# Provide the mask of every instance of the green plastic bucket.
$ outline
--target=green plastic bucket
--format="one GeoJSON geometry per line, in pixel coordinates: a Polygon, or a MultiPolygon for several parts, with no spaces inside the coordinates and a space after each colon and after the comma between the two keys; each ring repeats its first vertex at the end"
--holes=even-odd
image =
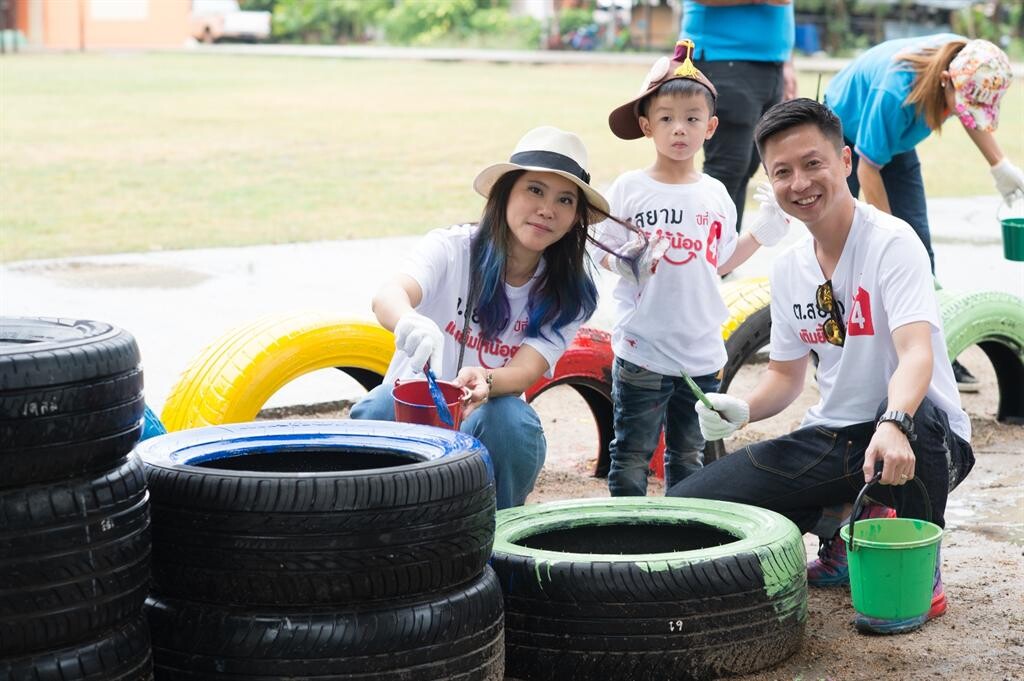
{"type": "Polygon", "coordinates": [[[1001,219],[1004,254],[1007,259],[1015,261],[1024,261],[1024,217],[1012,217],[1001,219]]]}
{"type": "Polygon", "coordinates": [[[942,537],[942,529],[933,523],[915,519],[896,518],[864,520],[840,527],[841,538],[848,546],[847,556],[849,567],[852,601],[856,611],[868,617],[890,619],[902,619],[920,616],[930,610],[938,548],[942,537]],[[850,540],[851,525],[853,529],[852,546],[850,540]]]}

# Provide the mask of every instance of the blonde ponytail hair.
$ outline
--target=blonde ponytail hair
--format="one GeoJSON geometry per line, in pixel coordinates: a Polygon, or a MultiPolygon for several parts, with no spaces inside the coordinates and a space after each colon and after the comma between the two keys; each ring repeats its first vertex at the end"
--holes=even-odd
{"type": "MultiPolygon", "coordinates": [[[[914,106],[918,115],[923,117],[928,128],[934,131],[939,131],[948,113],[945,91],[942,86],[942,72],[948,70],[950,63],[967,43],[967,39],[956,39],[938,46],[930,47],[914,52],[907,52],[897,56],[898,60],[906,64],[915,75],[911,90],[903,104],[914,106]]],[[[952,83],[948,82],[946,87],[952,87],[952,83]]]]}

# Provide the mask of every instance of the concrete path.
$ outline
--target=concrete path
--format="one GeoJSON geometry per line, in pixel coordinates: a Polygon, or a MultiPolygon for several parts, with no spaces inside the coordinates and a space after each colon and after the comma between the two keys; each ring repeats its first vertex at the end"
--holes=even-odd
{"type": "MultiPolygon", "coordinates": [[[[408,47],[373,45],[299,45],[277,44],[224,44],[208,45],[196,43],[188,47],[191,52],[213,55],[270,56],[310,58],[397,60],[434,61],[478,61],[498,63],[557,64],[637,64],[649,66],[662,52],[621,52],[554,50],[532,50],[408,47]]],[[[793,60],[798,71],[808,72],[835,73],[849,63],[850,59],[821,56],[798,56],[793,60]]],[[[1016,77],[1024,76],[1024,63],[1012,63],[1012,70],[1016,77]]]]}
{"type": "MultiPolygon", "coordinates": [[[[136,336],[143,355],[147,401],[158,413],[178,376],[201,350],[230,329],[268,313],[320,308],[371,322],[370,301],[375,290],[418,237],[128,254],[8,263],[0,267],[0,315],[66,317],[107,321],[126,329],[136,336]]],[[[966,199],[937,199],[929,202],[940,279],[946,288],[956,291],[1001,290],[1024,296],[1024,264],[1003,259],[995,196],[966,199]]],[[[354,396],[361,389],[328,370],[294,382],[271,399],[270,406],[313,403],[354,396]]],[[[738,277],[766,276],[775,249],[763,249],[736,272],[738,277]]],[[[602,304],[590,325],[607,328],[611,324],[610,296],[602,295],[602,304]]],[[[615,278],[610,274],[600,282],[602,294],[609,293],[615,278]]],[[[791,231],[787,241],[795,241],[807,232],[798,224],[791,231]]]]}

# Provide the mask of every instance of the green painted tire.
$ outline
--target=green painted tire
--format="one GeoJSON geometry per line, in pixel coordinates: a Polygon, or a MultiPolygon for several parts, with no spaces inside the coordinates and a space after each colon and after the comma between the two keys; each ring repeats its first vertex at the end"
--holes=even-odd
{"type": "Polygon", "coordinates": [[[949,358],[954,359],[970,346],[978,345],[991,361],[996,374],[999,392],[998,421],[1010,423],[1024,423],[1024,299],[1010,294],[998,292],[982,292],[953,296],[940,296],[940,307],[949,358]]]}
{"type": "Polygon", "coordinates": [[[569,500],[502,510],[497,513],[495,545],[491,563],[503,588],[506,616],[506,674],[523,680],[670,679],[700,679],[752,672],[778,663],[799,649],[807,616],[807,589],[804,546],[798,528],[781,514],[737,503],[686,498],[631,497],[569,500]]]}

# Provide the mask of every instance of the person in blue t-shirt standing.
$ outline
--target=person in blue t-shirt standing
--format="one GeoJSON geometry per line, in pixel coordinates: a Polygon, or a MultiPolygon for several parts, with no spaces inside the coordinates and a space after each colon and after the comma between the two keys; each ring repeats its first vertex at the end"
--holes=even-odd
{"type": "MultiPolygon", "coordinates": [[[[874,46],[845,67],[828,84],[824,102],[841,120],[847,145],[853,150],[853,171],[847,181],[855,198],[862,191],[866,202],[909,223],[923,242],[930,259],[933,273],[935,268],[921,168],[915,147],[954,114],[989,165],[998,191],[1009,205],[1015,195],[1024,195],[1024,173],[1004,155],[993,134],[997,126],[1000,102],[1013,77],[1007,54],[990,42],[946,33],[928,36],[893,40],[874,46]]],[[[953,363],[954,372],[961,392],[978,391],[977,380],[958,362],[953,363]]]]}
{"type": "Polygon", "coordinates": [[[774,104],[796,96],[796,80],[792,62],[792,52],[795,40],[794,8],[791,0],[762,0],[758,2],[738,2],[734,0],[684,0],[680,38],[688,38],[695,43],[695,66],[718,87],[717,114],[719,123],[716,134],[705,143],[703,172],[724,184],[737,209],[737,227],[741,227],[748,182],[759,166],[760,159],[753,142],[754,127],[763,114],[774,104]]]}

